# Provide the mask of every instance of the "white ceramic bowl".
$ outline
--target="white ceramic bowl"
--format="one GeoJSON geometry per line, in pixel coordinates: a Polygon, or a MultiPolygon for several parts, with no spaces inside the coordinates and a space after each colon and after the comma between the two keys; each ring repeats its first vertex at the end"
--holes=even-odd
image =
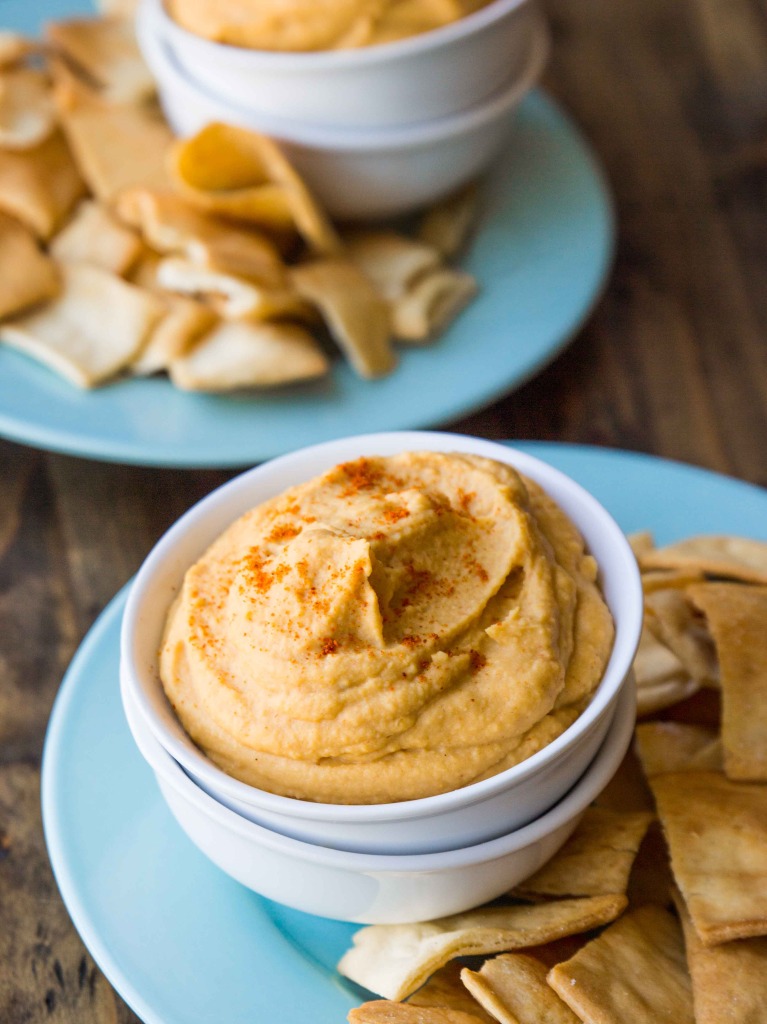
{"type": "Polygon", "coordinates": [[[220,96],[194,79],[181,67],[153,21],[152,8],[143,7],[137,20],[137,35],[143,54],[156,80],[163,109],[173,131],[182,136],[193,134],[212,121],[236,124],[273,137],[331,215],[341,219],[374,219],[406,213],[437,200],[482,173],[511,138],[516,108],[540,77],[549,50],[546,29],[539,25],[521,74],[480,104],[458,114],[399,128],[351,130],[325,127],[309,122],[292,122],[258,112],[220,96]]]}
{"type": "Polygon", "coordinates": [[[585,771],[607,732],[619,694],[629,676],[642,622],[642,591],[636,561],[622,532],[605,510],[575,482],[537,458],[496,443],[460,435],[431,432],[399,432],[352,437],[307,448],[263,464],[220,487],[182,516],[149,554],[131,587],[122,624],[121,677],[156,739],[210,795],[275,832],[311,842],[355,851],[406,853],[443,850],[485,841],[527,824],[556,803],[585,771]],[[506,462],[536,481],[555,499],[580,530],[600,567],[602,588],[616,624],[616,637],[605,674],[588,707],[562,735],[525,761],[490,778],[447,793],[416,800],[374,805],[323,804],[282,797],[250,786],[225,774],[192,743],[165,698],[156,665],[167,611],[181,585],[186,570],[230,523],[255,505],[342,462],[368,454],[389,455],[411,450],[466,452],[506,462]]]}
{"type": "Polygon", "coordinates": [[[189,77],[219,96],[256,113],[291,121],[343,128],[399,127],[455,114],[483,102],[506,83],[521,76],[542,17],[537,0],[497,0],[449,26],[396,42],[357,49],[302,53],[266,52],[213,42],[181,28],[166,12],[161,0],[142,0],[154,16],[157,32],[168,42],[179,64],[189,77]]]}
{"type": "Polygon", "coordinates": [[[140,751],[156,775],[164,799],[186,834],[213,863],[245,886],[266,897],[311,914],[366,924],[384,924],[426,920],[463,911],[495,898],[534,873],[559,849],[578,823],[583,812],[612,778],[631,741],[635,716],[635,691],[633,683],[623,688],[609,733],[587,771],[557,805],[526,827],[486,843],[438,853],[418,855],[373,855],[332,850],[287,838],[240,817],[203,792],[159,744],[136,707],[131,693],[123,686],[123,700],[129,725],[140,751]]]}

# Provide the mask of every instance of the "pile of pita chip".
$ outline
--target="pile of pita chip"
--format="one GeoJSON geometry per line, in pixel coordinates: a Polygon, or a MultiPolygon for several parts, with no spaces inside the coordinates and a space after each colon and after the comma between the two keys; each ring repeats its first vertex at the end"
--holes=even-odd
{"type": "Polygon", "coordinates": [[[109,2],[101,16],[50,22],[40,42],[0,31],[0,339],[83,389],[99,386],[121,377],[163,374],[180,389],[213,392],[274,387],[323,377],[341,357],[364,379],[389,375],[397,365],[396,343],[427,344],[440,335],[476,293],[475,279],[454,266],[475,224],[478,190],[466,187],[425,213],[409,230],[348,230],[333,223],[273,140],[231,124],[211,123],[189,139],[175,138],[158,105],[154,81],[137,48],[130,2],[109,2]]]}
{"type": "Polygon", "coordinates": [[[767,542],[727,536],[699,536],[658,548],[648,533],[631,538],[644,580],[646,629],[635,667],[640,696],[635,742],[618,772],[556,855],[531,877],[491,905],[424,924],[362,927],[338,965],[339,972],[376,996],[349,1012],[351,1024],[541,1024],[761,1024],[767,1020],[767,542]]]}

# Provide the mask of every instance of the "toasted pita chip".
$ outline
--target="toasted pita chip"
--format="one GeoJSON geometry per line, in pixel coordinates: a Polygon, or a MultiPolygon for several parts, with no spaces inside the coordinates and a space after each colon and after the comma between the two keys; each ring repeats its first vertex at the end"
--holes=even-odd
{"type": "Polygon", "coordinates": [[[457,315],[477,293],[477,282],[470,274],[449,268],[443,268],[431,272],[416,281],[404,295],[392,304],[392,327],[397,339],[413,343],[427,342],[445,330],[457,315]]]}
{"type": "Polygon", "coordinates": [[[694,1024],[691,982],[687,970],[681,929],[672,915],[660,907],[648,905],[630,912],[585,946],[568,961],[553,967],[548,976],[548,983],[586,1024],[694,1024]]]}
{"type": "Polygon", "coordinates": [[[204,296],[225,319],[237,319],[264,320],[287,318],[304,320],[313,318],[311,308],[296,291],[289,287],[264,287],[234,276],[200,268],[186,260],[171,257],[161,261],[157,267],[156,275],[157,283],[165,289],[186,294],[204,296]]]}
{"type": "Polygon", "coordinates": [[[295,324],[230,322],[221,324],[203,338],[184,356],[170,363],[169,374],[174,385],[186,390],[219,391],[257,387],[270,387],[321,377],[327,372],[328,362],[315,340],[302,328],[295,324]]]}
{"type": "Polygon", "coordinates": [[[173,141],[173,135],[158,110],[152,104],[110,103],[71,78],[60,76],[54,89],[54,95],[62,124],[83,175],[95,197],[106,203],[113,201],[123,189],[139,186],[160,190],[169,186],[166,165],[167,153],[173,141]]]}
{"type": "Polygon", "coordinates": [[[139,102],[153,96],[155,92],[154,78],[143,60],[137,44],[132,20],[114,15],[88,18],[78,18],[48,23],[45,28],[46,36],[56,49],[76,66],[84,70],[101,88],[104,98],[112,102],[139,102]]]}
{"type": "Polygon", "coordinates": [[[368,378],[384,375],[394,368],[396,359],[390,343],[388,307],[365,275],[351,262],[335,259],[313,261],[293,268],[291,278],[296,290],[319,310],[333,337],[357,373],[368,378]]]}
{"type": "Polygon", "coordinates": [[[87,190],[62,133],[56,130],[37,146],[22,151],[0,150],[0,208],[22,221],[40,238],[46,240],[52,235],[87,190]]]}
{"type": "Polygon", "coordinates": [[[434,205],[423,215],[418,230],[418,237],[428,245],[438,250],[446,260],[453,259],[463,248],[471,231],[476,223],[479,203],[479,193],[476,183],[470,183],[434,205]]]}
{"type": "Polygon", "coordinates": [[[767,934],[767,786],[736,782],[712,771],[659,774],[650,780],[656,799],[658,811],[670,849],[674,877],[684,897],[699,936],[706,947],[735,939],[767,934]]]}
{"type": "Polygon", "coordinates": [[[352,1024],[478,1024],[484,1019],[475,1014],[447,1007],[425,1007],[385,1000],[373,1000],[351,1010],[346,1018],[352,1024]]]}
{"type": "Polygon", "coordinates": [[[655,548],[655,542],[653,533],[648,530],[643,531],[637,531],[631,534],[627,535],[627,539],[637,560],[642,555],[647,553],[655,548]]]}
{"type": "Polygon", "coordinates": [[[471,994],[461,979],[462,964],[458,961],[451,961],[431,976],[427,982],[406,1000],[409,1005],[421,1007],[445,1007],[471,1014],[486,1024],[494,1024],[494,1018],[484,1010],[471,994]]]}
{"type": "Polygon", "coordinates": [[[128,190],[122,193],[116,205],[116,212],[124,221],[140,230],[146,243],[160,253],[183,255],[194,264],[203,268],[250,279],[261,285],[280,287],[285,285],[287,277],[280,255],[272,241],[260,231],[252,228],[241,228],[199,211],[174,194],[141,188],[128,190]]]}
{"type": "Polygon", "coordinates": [[[52,298],[59,290],[59,277],[54,263],[40,250],[32,233],[20,222],[0,211],[0,320],[20,312],[36,304],[52,298]]]}
{"type": "Polygon", "coordinates": [[[767,542],[734,536],[704,535],[691,538],[654,550],[641,558],[641,569],[659,568],[696,570],[712,576],[748,582],[767,584],[767,542]]]}
{"type": "Polygon", "coordinates": [[[152,291],[159,291],[165,293],[165,289],[161,287],[157,279],[157,275],[162,257],[148,249],[144,249],[126,275],[127,279],[139,287],[152,291]]]}
{"type": "Polygon", "coordinates": [[[412,240],[391,230],[357,230],[344,236],[347,257],[368,276],[381,296],[388,301],[393,301],[403,296],[416,281],[425,274],[440,267],[441,263],[440,255],[433,247],[412,240]]]}
{"type": "Polygon", "coordinates": [[[175,296],[163,296],[166,312],[153,328],[140,351],[131,363],[129,368],[132,373],[138,375],[150,375],[167,369],[173,361],[185,355],[192,347],[194,343],[213,328],[217,320],[215,312],[208,307],[190,298],[175,296]]]}
{"type": "Polygon", "coordinates": [[[658,638],[644,623],[633,667],[637,685],[637,712],[640,716],[661,710],[689,697],[700,688],[700,682],[691,678],[680,659],[664,644],[658,638]]]}
{"type": "Polygon", "coordinates": [[[644,812],[626,813],[594,806],[587,809],[572,835],[548,863],[509,894],[527,898],[527,896],[595,896],[626,892],[631,867],[640,845],[652,819],[652,815],[644,812]]]}
{"type": "Polygon", "coordinates": [[[0,148],[24,150],[40,145],[56,128],[56,115],[49,82],[46,74],[39,69],[20,67],[0,73],[0,148]]]}
{"type": "Polygon", "coordinates": [[[171,152],[171,172],[175,182],[190,201],[211,212],[259,224],[286,226],[292,223],[313,251],[322,254],[335,254],[343,248],[334,228],[301,179],[274,141],[260,134],[232,125],[212,122],[193,137],[178,142],[171,152]]]}
{"type": "Polygon", "coordinates": [[[535,958],[522,954],[502,954],[486,961],[478,972],[464,968],[461,975],[466,986],[480,1004],[502,1024],[579,1024],[579,1019],[546,982],[547,968],[535,958]]]}
{"type": "Polygon", "coordinates": [[[25,37],[19,33],[11,30],[0,30],[0,68],[6,68],[14,66],[26,58],[38,52],[40,48],[38,43],[25,37]]]}
{"type": "Polygon", "coordinates": [[[429,922],[409,925],[375,925],[361,929],[354,936],[354,945],[337,964],[339,972],[374,992],[394,1000],[403,999],[422,985],[428,977],[450,960],[463,956],[510,951],[540,944],[565,935],[587,931],[614,919],[625,908],[626,900],[621,896],[602,896],[528,906],[490,907],[429,922]]]}
{"type": "Polygon", "coordinates": [[[667,772],[690,771],[721,771],[723,757],[720,737],[713,730],[700,726],[674,722],[648,722],[637,725],[635,734],[638,753],[647,778],[667,772]]]}
{"type": "Polygon", "coordinates": [[[714,644],[704,619],[684,592],[672,588],[657,591],[645,595],[645,622],[654,635],[678,657],[690,677],[702,685],[715,685],[718,680],[719,670],[714,644]]]}
{"type": "Polygon", "coordinates": [[[643,572],[641,577],[644,593],[649,594],[657,590],[674,588],[683,589],[692,584],[705,579],[704,573],[689,569],[659,569],[643,572]]]}
{"type": "Polygon", "coordinates": [[[700,941],[681,897],[677,894],[676,904],[682,923],[685,940],[687,962],[692,981],[696,1024],[760,1024],[767,1019],[767,938],[746,939],[707,949],[700,941]]]}
{"type": "Polygon", "coordinates": [[[125,367],[141,348],[148,334],[163,312],[162,304],[158,299],[99,268],[83,264],[61,265],[63,286],[60,295],[40,311],[8,323],[3,329],[4,340],[84,388],[92,387],[112,377],[125,367]]]}
{"type": "Polygon", "coordinates": [[[767,587],[722,583],[710,583],[691,587],[689,593],[696,606],[704,612],[716,645],[720,669],[722,696],[722,741],[724,748],[724,765],[726,774],[732,779],[767,782],[767,587]]]}
{"type": "Polygon", "coordinates": [[[92,200],[85,200],[80,204],[71,220],[51,241],[50,252],[59,262],[79,262],[93,264],[120,276],[127,273],[144,251],[140,238],[131,230],[118,223],[104,206],[92,200]]]}

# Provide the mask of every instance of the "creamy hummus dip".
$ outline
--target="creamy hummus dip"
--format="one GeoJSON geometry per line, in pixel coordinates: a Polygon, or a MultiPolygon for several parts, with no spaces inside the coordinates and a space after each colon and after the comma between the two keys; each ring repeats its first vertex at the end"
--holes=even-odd
{"type": "Polygon", "coordinates": [[[612,647],[613,622],[597,584],[597,567],[572,523],[541,488],[501,463],[467,455],[417,452],[345,463],[252,509],[229,527],[188,572],[170,613],[160,656],[160,674],[168,697],[187,733],[224,771],[245,782],[282,795],[330,803],[377,803],[412,799],[451,790],[506,769],[548,744],[578,717],[599,682],[612,647]]]}
{"type": "Polygon", "coordinates": [[[394,41],[446,25],[487,4],[491,0],[168,0],[168,10],[172,17],[187,30],[212,40],[249,48],[276,51],[311,51],[358,47],[394,41]]]}

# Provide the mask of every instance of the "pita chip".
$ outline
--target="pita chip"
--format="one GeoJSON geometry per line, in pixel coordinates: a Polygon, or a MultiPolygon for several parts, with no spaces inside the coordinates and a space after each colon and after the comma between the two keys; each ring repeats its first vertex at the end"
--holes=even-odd
{"type": "Polygon", "coordinates": [[[170,363],[168,369],[172,383],[185,390],[214,392],[257,387],[273,387],[323,376],[328,370],[327,359],[312,336],[298,325],[285,323],[257,323],[232,321],[220,324],[207,334],[186,354],[170,363]]]}
{"type": "Polygon", "coordinates": [[[636,746],[645,773],[648,778],[667,772],[690,771],[722,771],[723,763],[721,740],[714,730],[701,726],[683,723],[658,721],[638,724],[635,731],[636,746]]]}
{"type": "Polygon", "coordinates": [[[653,533],[647,529],[642,531],[637,531],[627,535],[627,539],[636,558],[639,559],[642,555],[647,553],[655,548],[655,542],[653,533]]]}
{"type": "Polygon", "coordinates": [[[703,945],[710,946],[731,940],[767,934],[767,787],[734,781],[714,772],[683,772],[657,775],[650,780],[656,799],[657,809],[670,850],[673,873],[703,945]]]}
{"type": "Polygon", "coordinates": [[[657,549],[642,556],[640,563],[642,570],[654,568],[669,569],[690,569],[703,572],[707,575],[746,582],[767,584],[767,542],[733,536],[703,535],[686,539],[657,549]]]}
{"type": "Polygon", "coordinates": [[[663,908],[649,904],[628,913],[585,946],[569,960],[552,968],[548,976],[549,984],[585,1024],[695,1024],[691,984],[686,965],[683,937],[679,925],[673,916],[663,908]]]}
{"type": "Polygon", "coordinates": [[[0,69],[11,67],[21,62],[26,58],[38,52],[40,48],[39,44],[35,41],[27,38],[21,34],[11,30],[0,30],[0,69]]]}
{"type": "Polygon", "coordinates": [[[347,257],[369,277],[379,294],[388,301],[393,301],[403,296],[414,283],[425,274],[440,267],[441,263],[440,255],[433,247],[415,241],[393,231],[382,230],[360,230],[348,233],[344,238],[347,257]]]}
{"type": "Polygon", "coordinates": [[[547,983],[547,967],[530,955],[505,953],[486,961],[478,972],[464,967],[461,976],[466,987],[480,1004],[501,1024],[579,1024],[580,1020],[547,983]]]}
{"type": "Polygon", "coordinates": [[[767,587],[722,583],[708,583],[691,587],[689,593],[694,603],[706,616],[709,628],[714,638],[720,667],[720,683],[722,691],[722,737],[725,773],[732,779],[767,782],[767,587]]]}
{"type": "Polygon", "coordinates": [[[586,931],[615,919],[626,906],[626,898],[618,895],[559,901],[534,905],[488,907],[430,922],[405,925],[376,925],[364,928],[355,934],[353,947],[345,953],[338,965],[340,973],[376,993],[399,1001],[416,990],[436,971],[449,961],[458,957],[511,951],[541,944],[563,936],[586,931]]]}
{"type": "Polygon", "coordinates": [[[479,1024],[486,1019],[478,1015],[449,1007],[421,1006],[387,1000],[372,1000],[352,1009],[346,1018],[352,1024],[479,1024]]]}
{"type": "Polygon", "coordinates": [[[703,616],[695,607],[685,592],[672,587],[645,595],[645,621],[651,632],[676,655],[689,675],[701,685],[715,685],[718,680],[718,665],[715,648],[703,616]]]}
{"type": "Polygon", "coordinates": [[[680,659],[663,643],[654,634],[644,623],[633,667],[637,685],[637,713],[641,715],[658,711],[690,696],[700,688],[700,682],[691,678],[680,659]]]}
{"type": "Polygon", "coordinates": [[[136,375],[150,375],[167,369],[173,361],[185,355],[192,347],[194,343],[213,328],[217,321],[216,313],[205,305],[190,298],[162,295],[165,313],[152,329],[140,351],[130,364],[130,372],[136,375]]]}
{"type": "Polygon", "coordinates": [[[587,809],[574,832],[556,854],[537,872],[514,889],[509,895],[524,897],[594,896],[615,893],[625,893],[633,861],[653,816],[645,812],[625,813],[593,805],[587,809]]]}
{"type": "Polygon", "coordinates": [[[21,151],[0,149],[0,208],[25,223],[40,238],[47,241],[86,192],[85,184],[75,164],[63,134],[56,130],[38,145],[21,151]]]}
{"type": "Polygon", "coordinates": [[[450,260],[457,256],[463,248],[476,222],[479,203],[479,193],[476,183],[470,183],[437,203],[424,213],[418,229],[418,236],[421,241],[437,250],[446,259],[450,260]]]}
{"type": "Polygon", "coordinates": [[[83,388],[92,387],[114,376],[124,368],[141,348],[152,327],[162,314],[162,304],[158,299],[99,268],[82,264],[61,265],[62,287],[60,294],[39,311],[8,323],[2,328],[5,341],[83,388]]]}
{"type": "Polygon", "coordinates": [[[41,251],[32,233],[21,223],[0,211],[0,320],[19,313],[28,308],[52,298],[57,294],[60,284],[59,274],[53,261],[41,251]]]}
{"type": "Polygon", "coordinates": [[[49,249],[52,256],[59,262],[81,262],[98,266],[119,276],[126,274],[143,253],[144,247],[138,235],[115,220],[104,206],[93,200],[84,200],[78,207],[73,217],[52,240],[49,249]]]}
{"type": "Polygon", "coordinates": [[[430,272],[416,281],[407,292],[392,304],[392,329],[397,338],[403,341],[414,343],[427,342],[445,330],[457,315],[477,293],[477,283],[471,274],[449,268],[441,268],[430,272]]]}
{"type": "Polygon", "coordinates": [[[0,73],[0,148],[23,150],[39,145],[52,133],[56,126],[56,115],[48,79],[44,72],[35,68],[20,67],[0,73]]]}
{"type": "Polygon", "coordinates": [[[462,964],[458,961],[451,961],[429,978],[426,983],[407,999],[407,1004],[420,1007],[446,1007],[472,1014],[486,1024],[494,1024],[494,1018],[482,1008],[464,984],[461,978],[462,964]]]}
{"type": "Polygon", "coordinates": [[[324,259],[302,264],[292,269],[291,280],[299,294],[317,308],[337,344],[358,374],[367,378],[382,376],[393,370],[396,360],[390,341],[388,307],[364,273],[351,262],[338,259],[324,259]]]}
{"type": "Polygon", "coordinates": [[[100,88],[104,98],[117,103],[136,103],[152,97],[155,91],[154,78],[143,60],[136,41],[133,22],[127,18],[107,15],[101,17],[79,18],[50,22],[45,26],[45,34],[50,43],[74,65],[84,71],[100,88]]]}

